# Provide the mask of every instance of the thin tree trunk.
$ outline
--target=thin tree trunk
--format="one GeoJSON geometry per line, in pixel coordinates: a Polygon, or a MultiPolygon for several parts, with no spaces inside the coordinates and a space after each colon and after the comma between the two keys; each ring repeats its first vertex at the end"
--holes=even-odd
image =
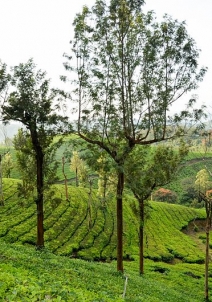
{"type": "Polygon", "coordinates": [[[143,258],[144,250],[143,242],[144,234],[144,202],[143,200],[139,200],[139,271],[140,275],[143,274],[144,274],[144,256],[143,258]]]}
{"type": "Polygon", "coordinates": [[[92,221],[91,212],[92,196],[92,182],[93,184],[92,180],[89,180],[89,186],[88,201],[88,226],[90,230],[92,227],[92,221]]]}
{"type": "Polygon", "coordinates": [[[2,155],[0,155],[0,205],[3,206],[4,206],[4,202],[3,187],[3,182],[2,177],[3,179],[2,172],[2,155]]]}
{"type": "Polygon", "coordinates": [[[43,197],[42,199],[41,196],[39,201],[37,201],[37,241],[36,245],[38,249],[40,249],[44,247],[44,231],[43,222],[44,218],[43,211],[43,197]]]}
{"type": "Polygon", "coordinates": [[[44,229],[43,222],[44,218],[43,209],[43,153],[41,149],[42,148],[38,148],[39,152],[37,154],[37,202],[37,243],[36,245],[38,249],[43,248],[44,246],[44,229]]]}
{"type": "Polygon", "coordinates": [[[118,172],[117,194],[117,271],[123,272],[123,228],[123,206],[122,197],[124,185],[124,173],[122,172],[118,172]]]}
{"type": "Polygon", "coordinates": [[[204,199],[205,204],[206,218],[206,225],[205,229],[206,233],[206,238],[205,255],[205,301],[209,301],[209,249],[210,231],[211,226],[212,210],[212,199],[207,196],[208,195],[202,194],[200,191],[200,196],[203,201],[204,199]]]}
{"type": "Polygon", "coordinates": [[[108,176],[104,175],[103,182],[103,201],[102,199],[103,203],[103,206],[105,206],[106,202],[106,197],[107,183],[107,177],[108,176]]]}
{"type": "Polygon", "coordinates": [[[68,200],[68,192],[67,181],[67,177],[65,173],[65,167],[64,169],[65,161],[64,157],[62,157],[62,170],[64,177],[65,190],[66,198],[67,202],[68,200]]]}
{"type": "Polygon", "coordinates": [[[208,217],[207,216],[206,225],[206,247],[205,264],[205,300],[208,301],[209,299],[209,287],[208,280],[209,264],[209,234],[210,224],[210,220],[209,222],[210,218],[208,217]]]}
{"type": "Polygon", "coordinates": [[[76,187],[78,187],[78,171],[77,167],[75,171],[76,177],[76,187]]]}

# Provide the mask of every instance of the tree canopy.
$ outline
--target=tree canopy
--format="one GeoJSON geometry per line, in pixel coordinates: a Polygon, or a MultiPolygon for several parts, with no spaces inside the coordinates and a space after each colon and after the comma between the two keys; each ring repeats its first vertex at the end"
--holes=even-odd
{"type": "Polygon", "coordinates": [[[34,155],[36,170],[36,178],[37,196],[35,200],[37,207],[37,248],[44,247],[43,209],[44,183],[44,166],[45,158],[56,134],[62,134],[66,131],[67,118],[59,115],[57,112],[58,106],[53,107],[56,95],[54,90],[49,88],[49,80],[46,79],[46,73],[40,70],[36,71],[36,66],[31,58],[26,64],[21,63],[13,68],[13,73],[11,77],[11,83],[13,90],[4,101],[2,108],[2,118],[5,123],[14,120],[22,123],[26,128],[31,141],[27,140],[27,137],[24,137],[29,144],[31,143],[33,152],[32,153],[28,147],[28,152],[34,155]]]}
{"type": "Polygon", "coordinates": [[[185,22],[178,22],[166,14],[161,22],[157,22],[153,12],[143,13],[141,9],[144,1],[115,0],[108,1],[97,0],[91,9],[84,5],[81,13],[77,14],[73,23],[74,29],[74,37],[71,43],[71,54],[65,55],[68,60],[64,67],[75,74],[73,97],[78,103],[78,135],[89,143],[97,145],[108,153],[116,163],[117,179],[117,227],[118,245],[117,250],[118,270],[123,271],[121,260],[122,256],[122,195],[124,187],[124,164],[131,151],[137,144],[146,145],[167,140],[186,133],[188,124],[198,121],[203,114],[202,108],[193,110],[195,98],[189,99],[183,110],[171,116],[169,112],[175,102],[186,93],[196,88],[203,78],[207,68],[198,68],[198,61],[199,51],[194,40],[189,35],[186,29],[185,22]]]}
{"type": "MultiPolygon", "coordinates": [[[[107,148],[110,153],[125,139],[129,145],[140,144],[147,144],[167,139],[185,131],[182,127],[182,120],[187,119],[197,119],[202,110],[189,111],[196,99],[189,100],[183,110],[171,117],[168,113],[174,102],[187,92],[191,91],[196,88],[206,72],[206,68],[198,68],[199,51],[194,40],[189,35],[186,29],[185,22],[179,22],[166,15],[161,22],[156,22],[153,12],[145,14],[130,5],[130,1],[124,1],[111,1],[108,6],[105,1],[97,1],[91,9],[84,5],[82,13],[77,15],[74,22],[75,36],[72,42],[72,51],[76,58],[76,63],[70,62],[70,67],[76,71],[78,78],[75,82],[76,86],[76,96],[79,103],[79,113],[78,128],[80,135],[84,136],[87,140],[91,140],[95,137],[97,143],[103,148],[107,148]]],[[[122,152],[116,150],[118,156],[122,157],[122,152]]]]}

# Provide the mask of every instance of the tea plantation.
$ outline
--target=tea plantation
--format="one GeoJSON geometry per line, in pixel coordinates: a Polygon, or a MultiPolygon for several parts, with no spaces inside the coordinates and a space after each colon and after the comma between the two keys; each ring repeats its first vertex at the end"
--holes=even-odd
{"type": "Polygon", "coordinates": [[[0,207],[0,259],[1,263],[0,272],[0,295],[4,301],[131,301],[144,301],[155,302],[160,301],[187,302],[203,301],[204,295],[204,230],[200,226],[200,221],[204,225],[205,210],[185,207],[179,205],[154,202],[149,202],[146,209],[144,251],[145,261],[145,274],[141,278],[138,273],[138,229],[137,204],[133,197],[125,194],[124,201],[124,245],[125,271],[124,276],[116,272],[116,215],[115,200],[110,199],[104,207],[96,196],[95,190],[90,194],[89,189],[71,186],[69,188],[69,201],[65,200],[65,190],[63,185],[54,185],[55,194],[45,202],[45,249],[41,251],[35,251],[36,233],[36,205],[32,198],[26,201],[19,198],[16,193],[17,179],[4,179],[3,184],[5,205],[0,207]]]}

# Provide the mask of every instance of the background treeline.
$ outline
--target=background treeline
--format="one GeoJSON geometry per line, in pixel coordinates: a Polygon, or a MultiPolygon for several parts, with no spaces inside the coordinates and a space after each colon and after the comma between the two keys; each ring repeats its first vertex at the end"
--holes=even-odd
{"type": "MultiPolygon", "coordinates": [[[[166,184],[161,188],[157,188],[152,194],[152,200],[164,201],[188,206],[201,207],[204,205],[198,199],[199,195],[198,191],[195,187],[196,174],[207,165],[208,169],[212,171],[212,153],[209,146],[206,151],[200,135],[195,139],[191,137],[190,142],[192,145],[188,154],[180,165],[174,178],[167,184],[166,184]]],[[[63,143],[56,151],[54,161],[57,162],[57,166],[55,178],[55,183],[64,183],[64,172],[67,178],[68,184],[72,185],[76,185],[76,169],[78,164],[79,173],[83,173],[82,170],[84,166],[84,176],[83,186],[90,187],[89,179],[92,179],[92,185],[96,190],[98,187],[98,180],[99,174],[95,171],[95,167],[92,169],[87,161],[92,154],[89,150],[85,150],[81,145],[77,147],[75,143],[76,135],[72,135],[63,142],[63,143]],[[74,164],[74,152],[75,156],[79,157],[79,161],[77,164],[76,158],[74,164]],[[80,171],[80,160],[83,164],[80,171]]],[[[3,177],[8,178],[21,179],[22,177],[17,162],[17,151],[14,145],[14,138],[6,138],[6,142],[2,142],[0,148],[1,154],[5,154],[2,159],[2,173],[3,177]]]]}

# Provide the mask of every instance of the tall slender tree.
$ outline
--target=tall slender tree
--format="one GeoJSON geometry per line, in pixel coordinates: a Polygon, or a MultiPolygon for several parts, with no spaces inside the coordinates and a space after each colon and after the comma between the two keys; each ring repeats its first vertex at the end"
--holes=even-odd
{"type": "Polygon", "coordinates": [[[11,177],[11,173],[14,167],[14,163],[11,155],[8,151],[4,156],[2,162],[2,175],[5,177],[9,178],[11,177]]]}
{"type": "Polygon", "coordinates": [[[128,162],[127,159],[125,166],[126,184],[132,191],[139,204],[139,273],[142,274],[144,273],[144,247],[143,243],[144,235],[145,207],[145,203],[150,197],[154,189],[159,186],[165,185],[171,181],[178,170],[181,162],[188,152],[188,146],[182,141],[178,150],[174,150],[171,146],[165,145],[155,146],[150,149],[150,146],[143,146],[145,147],[137,146],[132,152],[128,162]]]}
{"type": "Polygon", "coordinates": [[[35,201],[37,208],[37,240],[36,247],[40,248],[44,247],[44,232],[43,221],[44,217],[43,208],[44,184],[44,163],[46,151],[51,144],[55,135],[59,133],[64,133],[64,123],[67,119],[55,113],[57,108],[53,108],[53,102],[55,99],[55,92],[49,88],[49,80],[46,79],[46,74],[40,70],[36,71],[36,66],[31,58],[27,63],[18,65],[13,68],[12,83],[14,90],[9,95],[2,105],[2,117],[4,122],[6,123],[12,120],[20,122],[27,128],[30,136],[36,164],[36,182],[37,196],[35,201]]]}
{"type": "Polygon", "coordinates": [[[81,159],[78,152],[73,150],[70,164],[70,168],[73,172],[74,170],[75,175],[75,179],[76,187],[80,186],[79,185],[79,172],[81,163],[81,159]]]}
{"type": "MultiPolygon", "coordinates": [[[[7,95],[7,92],[10,80],[10,76],[7,72],[7,65],[0,60],[0,102],[2,103],[5,99],[7,95]]],[[[2,165],[3,155],[5,154],[0,154],[0,205],[4,205],[3,187],[3,182],[2,180],[3,176],[2,165]]],[[[0,108],[0,113],[1,111],[1,106],[0,108]]]]}
{"type": "Polygon", "coordinates": [[[90,9],[85,5],[81,13],[77,14],[73,24],[75,33],[72,43],[71,54],[66,55],[67,61],[64,66],[71,71],[76,71],[77,79],[73,81],[75,88],[75,96],[78,103],[78,135],[91,144],[95,144],[106,151],[115,162],[117,174],[117,188],[116,192],[117,206],[117,271],[123,271],[123,244],[122,240],[123,226],[123,211],[122,196],[124,188],[124,164],[131,151],[137,144],[146,145],[166,140],[176,136],[185,134],[186,130],[182,123],[183,120],[198,120],[203,110],[190,111],[196,99],[189,100],[184,110],[169,117],[169,111],[173,103],[186,93],[196,88],[206,72],[205,68],[198,69],[198,61],[199,52],[194,41],[188,34],[184,22],[181,23],[166,15],[161,23],[156,21],[152,12],[144,14],[141,9],[144,1],[118,0],[105,1],[101,0],[96,0],[95,5],[90,9]]]}
{"type": "Polygon", "coordinates": [[[211,189],[212,183],[210,180],[210,175],[207,169],[202,169],[197,173],[196,178],[195,185],[196,189],[199,194],[199,199],[204,201],[204,203],[206,214],[206,223],[205,230],[206,234],[205,255],[205,300],[209,302],[209,263],[210,255],[209,251],[210,231],[212,223],[212,202],[211,193],[209,189],[211,189]]]}

